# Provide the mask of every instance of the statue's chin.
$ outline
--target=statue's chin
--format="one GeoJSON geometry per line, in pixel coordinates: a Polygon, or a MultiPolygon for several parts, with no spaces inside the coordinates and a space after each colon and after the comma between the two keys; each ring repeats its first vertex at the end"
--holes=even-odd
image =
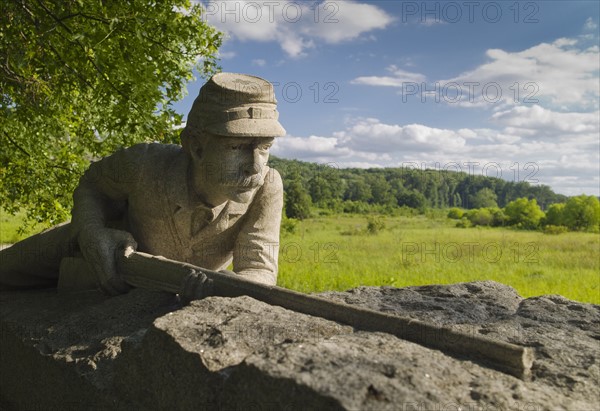
{"type": "Polygon", "coordinates": [[[255,189],[251,188],[235,188],[231,187],[229,191],[227,197],[232,201],[241,203],[245,203],[250,201],[253,193],[255,189]]]}

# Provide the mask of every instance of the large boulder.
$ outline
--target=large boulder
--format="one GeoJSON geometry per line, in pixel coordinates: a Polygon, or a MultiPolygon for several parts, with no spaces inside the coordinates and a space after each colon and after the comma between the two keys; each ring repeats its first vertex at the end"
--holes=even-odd
{"type": "Polygon", "coordinates": [[[364,332],[323,319],[300,314],[246,297],[232,298],[209,297],[182,307],[174,295],[138,290],[111,299],[95,292],[62,295],[53,290],[1,293],[0,392],[2,409],[27,410],[181,409],[276,410],[316,409],[389,410],[550,410],[564,409],[593,410],[599,402],[600,306],[573,302],[557,295],[523,299],[511,288],[491,281],[460,284],[399,288],[362,287],[346,292],[325,293],[321,296],[347,303],[445,325],[497,339],[534,348],[536,357],[530,382],[385,334],[364,332]]]}

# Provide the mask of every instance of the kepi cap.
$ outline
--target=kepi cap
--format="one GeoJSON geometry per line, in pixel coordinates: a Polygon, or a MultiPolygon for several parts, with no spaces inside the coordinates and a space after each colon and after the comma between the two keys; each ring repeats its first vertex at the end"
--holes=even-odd
{"type": "Polygon", "coordinates": [[[208,132],[219,136],[242,137],[280,137],[286,134],[285,130],[279,122],[275,96],[272,84],[266,80],[259,77],[244,74],[230,73],[219,73],[212,76],[202,88],[192,107],[187,120],[186,129],[208,132]]]}

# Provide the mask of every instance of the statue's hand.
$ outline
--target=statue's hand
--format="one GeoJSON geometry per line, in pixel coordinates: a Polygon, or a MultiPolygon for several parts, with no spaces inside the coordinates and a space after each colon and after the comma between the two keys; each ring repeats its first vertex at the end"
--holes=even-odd
{"type": "Polygon", "coordinates": [[[131,234],[125,231],[107,228],[87,230],[82,230],[79,235],[79,245],[85,259],[87,261],[96,277],[96,281],[99,287],[106,293],[110,295],[116,295],[126,293],[130,288],[119,276],[117,265],[117,258],[123,255],[128,251],[136,249],[137,245],[131,234]]]}
{"type": "Polygon", "coordinates": [[[191,301],[201,299],[211,295],[212,291],[212,282],[202,271],[190,273],[185,280],[180,293],[180,297],[183,303],[187,304],[191,301]]]}

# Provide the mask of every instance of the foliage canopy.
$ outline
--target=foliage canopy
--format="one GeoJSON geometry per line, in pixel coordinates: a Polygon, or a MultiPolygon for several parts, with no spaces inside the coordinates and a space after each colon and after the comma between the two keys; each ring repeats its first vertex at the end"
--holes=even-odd
{"type": "Polygon", "coordinates": [[[563,221],[566,226],[573,230],[589,231],[598,232],[600,228],[600,202],[597,197],[582,195],[571,197],[566,203],[563,210],[563,221]]]}
{"type": "Polygon", "coordinates": [[[535,199],[520,198],[509,203],[505,208],[505,213],[509,219],[509,223],[527,229],[533,229],[539,226],[541,220],[545,215],[538,205],[535,199]]]}
{"type": "Polygon", "coordinates": [[[172,103],[183,97],[186,83],[193,78],[194,67],[204,77],[216,71],[216,54],[223,35],[203,21],[201,6],[191,4],[189,0],[137,0],[117,1],[95,0],[3,0],[0,7],[0,136],[2,148],[0,156],[0,199],[4,208],[11,212],[25,207],[28,220],[56,223],[68,218],[71,205],[71,193],[90,160],[112,153],[118,148],[144,141],[177,142],[177,129],[183,119],[172,108],[172,103]]]}
{"type": "MultiPolygon", "coordinates": [[[[554,193],[547,185],[533,186],[524,181],[514,182],[470,173],[434,170],[423,170],[404,168],[384,168],[364,169],[338,168],[335,163],[319,164],[278,158],[271,155],[269,164],[281,173],[285,190],[288,194],[291,186],[308,194],[313,205],[336,213],[347,212],[361,213],[370,210],[386,211],[405,206],[423,213],[427,208],[474,208],[474,205],[491,209],[502,208],[512,201],[521,198],[535,198],[540,207],[547,209],[551,204],[566,201],[567,197],[554,193]]],[[[494,210],[494,221],[498,220],[500,225],[504,225],[504,216],[497,216],[494,210]]]]}
{"type": "Polygon", "coordinates": [[[286,217],[301,220],[310,217],[311,199],[307,192],[304,189],[298,177],[295,177],[289,182],[285,191],[285,213],[286,217]]]}
{"type": "Polygon", "coordinates": [[[496,193],[492,189],[485,187],[478,191],[475,195],[470,196],[470,207],[474,208],[497,207],[498,205],[496,201],[497,197],[496,193]]]}

